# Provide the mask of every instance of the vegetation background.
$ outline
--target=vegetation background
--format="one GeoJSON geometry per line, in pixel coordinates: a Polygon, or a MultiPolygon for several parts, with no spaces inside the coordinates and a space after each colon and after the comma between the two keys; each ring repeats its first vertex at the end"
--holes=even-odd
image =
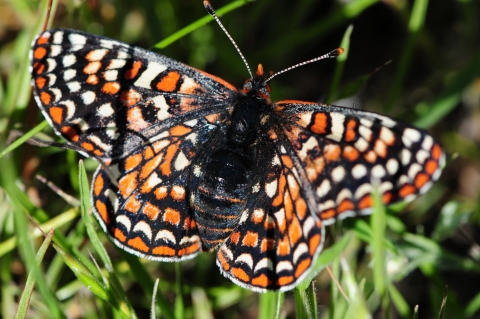
{"type": "MultiPolygon", "coordinates": [[[[148,317],[153,309],[156,317],[173,318],[409,318],[480,318],[480,260],[479,233],[480,146],[480,2],[476,0],[309,0],[287,1],[274,0],[240,1],[212,0],[215,9],[228,5],[236,8],[221,18],[253,68],[262,62],[266,70],[277,71],[294,64],[326,53],[342,44],[347,50],[342,59],[317,62],[279,76],[272,82],[273,100],[288,99],[334,102],[339,105],[374,111],[407,121],[427,129],[442,143],[448,154],[448,161],[441,179],[429,193],[410,204],[386,209],[380,206],[372,217],[346,221],[327,230],[327,248],[316,270],[322,270],[327,262],[344,291],[345,297],[327,271],[321,272],[314,283],[284,294],[256,294],[236,286],[221,276],[214,262],[215,254],[204,254],[181,264],[159,263],[143,260],[116,249],[88,216],[88,195],[84,196],[86,183],[81,165],[79,178],[78,154],[56,148],[39,148],[19,142],[8,148],[13,130],[29,132],[26,137],[45,127],[37,137],[58,139],[46,125],[35,126],[44,120],[31,96],[27,58],[31,40],[43,24],[46,1],[26,0],[1,0],[0,5],[0,283],[1,287],[0,318],[103,318],[148,317]],[[27,213],[46,231],[55,226],[53,240],[59,245],[44,252],[51,235],[46,239],[37,232],[27,213]],[[73,198],[65,198],[34,177],[39,173],[73,198]],[[151,306],[155,278],[160,278],[155,306],[151,306]],[[442,308],[443,293],[448,284],[446,306],[442,308]]],[[[61,0],[53,3],[52,26],[73,28],[109,37],[142,47],[165,46],[162,40],[207,15],[200,0],[139,0],[61,0]]],[[[217,25],[197,23],[191,32],[158,52],[218,76],[239,87],[249,75],[232,45],[217,25]]],[[[85,165],[89,178],[95,168],[95,162],[87,159],[85,165]]]]}

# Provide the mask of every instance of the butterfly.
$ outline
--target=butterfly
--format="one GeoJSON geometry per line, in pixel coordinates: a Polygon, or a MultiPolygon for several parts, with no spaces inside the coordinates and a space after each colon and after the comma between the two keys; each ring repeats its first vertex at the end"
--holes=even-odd
{"type": "MultiPolygon", "coordinates": [[[[42,33],[34,40],[30,55],[33,92],[38,105],[55,132],[84,155],[99,159],[102,163],[93,176],[91,195],[93,211],[101,226],[117,246],[137,256],[159,261],[179,261],[192,258],[200,252],[217,250],[217,263],[222,274],[238,285],[257,292],[292,289],[305,278],[323,247],[325,226],[343,218],[369,214],[372,210],[374,191],[378,192],[384,204],[410,200],[427,191],[440,175],[446,157],[440,144],[425,131],[385,116],[357,109],[296,100],[270,101],[271,90],[261,64],[240,89],[222,79],[158,54],[114,40],[70,29],[52,29],[42,33]]],[[[336,56],[342,52],[340,48],[320,58],[336,56]]],[[[214,11],[206,1],[207,11],[214,11]]]]}

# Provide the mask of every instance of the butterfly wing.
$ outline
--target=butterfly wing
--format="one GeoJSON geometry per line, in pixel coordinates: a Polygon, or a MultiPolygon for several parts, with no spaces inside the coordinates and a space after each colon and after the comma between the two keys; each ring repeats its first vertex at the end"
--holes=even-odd
{"type": "Polygon", "coordinates": [[[56,132],[85,155],[98,157],[116,179],[118,187],[112,181],[103,167],[99,167],[94,177],[91,197],[95,214],[103,228],[120,247],[138,255],[159,260],[178,260],[193,257],[201,248],[195,224],[188,206],[190,165],[199,154],[200,146],[208,141],[220,125],[224,125],[230,110],[228,100],[235,88],[224,81],[160,55],[113,40],[69,29],[55,29],[41,33],[34,42],[31,54],[32,83],[35,97],[43,113],[56,132]]]}
{"type": "Polygon", "coordinates": [[[279,289],[283,291],[292,289],[304,278],[323,245],[323,224],[311,211],[308,198],[313,198],[313,193],[307,189],[302,189],[301,177],[285,147],[272,128],[267,139],[260,144],[255,177],[251,187],[252,195],[243,213],[237,228],[224,243],[220,248],[217,255],[217,264],[225,276],[239,285],[255,291],[261,292],[279,289]]]}
{"type": "Polygon", "coordinates": [[[282,101],[275,104],[275,117],[282,125],[284,134],[291,144],[291,154],[303,169],[307,182],[303,186],[314,190],[317,208],[315,212],[326,225],[332,223],[338,218],[370,213],[373,205],[372,193],[376,189],[380,194],[384,204],[412,200],[416,195],[425,193],[439,177],[445,160],[445,155],[440,145],[426,132],[405,123],[375,113],[341,107],[295,101],[282,101]]]}

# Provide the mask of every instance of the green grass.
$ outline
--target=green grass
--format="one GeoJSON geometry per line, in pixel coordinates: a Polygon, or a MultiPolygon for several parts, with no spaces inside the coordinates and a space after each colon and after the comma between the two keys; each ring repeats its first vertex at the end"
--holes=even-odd
{"type": "MultiPolygon", "coordinates": [[[[192,260],[176,264],[147,261],[119,250],[110,242],[91,215],[88,187],[96,164],[91,158],[79,163],[81,156],[73,152],[50,147],[42,148],[28,145],[24,142],[32,136],[57,139],[42,117],[31,96],[27,61],[31,39],[42,29],[47,1],[9,0],[0,16],[0,109],[0,318],[146,318],[236,318],[480,318],[480,256],[478,246],[480,170],[480,135],[475,128],[480,126],[480,50],[479,3],[473,0],[391,1],[360,0],[348,2],[303,0],[294,2],[262,1],[212,1],[223,21],[253,68],[262,61],[266,70],[278,70],[325,53],[341,45],[348,50],[340,58],[315,63],[276,77],[272,83],[273,99],[296,99],[333,102],[339,99],[351,98],[340,105],[353,106],[361,100],[361,108],[393,116],[429,129],[451,155],[440,181],[426,194],[412,203],[384,207],[377,202],[374,216],[346,220],[326,229],[326,244],[311,273],[293,292],[257,294],[236,286],[219,274],[214,253],[202,254],[192,260]],[[36,173],[41,175],[75,198],[67,201],[35,178],[36,173]],[[9,134],[16,129],[26,134],[9,145],[9,134]],[[37,223],[45,234],[38,232],[37,223]]],[[[100,34],[144,47],[163,48],[159,52],[223,78],[239,87],[248,76],[245,67],[225,35],[206,13],[200,1],[65,1],[54,2],[51,24],[100,34]]]]}

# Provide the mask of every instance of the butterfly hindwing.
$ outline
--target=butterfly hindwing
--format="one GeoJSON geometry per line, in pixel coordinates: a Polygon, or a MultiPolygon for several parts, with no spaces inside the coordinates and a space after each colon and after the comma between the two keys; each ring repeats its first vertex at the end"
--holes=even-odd
{"type": "Polygon", "coordinates": [[[439,177],[445,156],[441,147],[432,137],[425,132],[412,126],[375,113],[355,109],[296,101],[277,102],[275,108],[276,117],[284,123],[284,133],[292,146],[293,154],[300,162],[305,172],[306,178],[314,190],[317,203],[317,213],[324,222],[329,224],[340,218],[369,213],[373,204],[372,193],[375,188],[380,194],[384,204],[413,199],[417,195],[426,192],[439,177]]]}
{"type": "Polygon", "coordinates": [[[236,229],[219,249],[217,256],[217,263],[224,275],[240,285],[256,291],[263,291],[275,289],[289,290],[300,282],[311,267],[323,244],[323,226],[321,221],[310,212],[307,195],[300,182],[298,172],[293,164],[292,159],[272,132],[272,139],[259,146],[259,153],[257,163],[257,176],[253,182],[252,191],[255,195],[247,205],[236,229]]]}

